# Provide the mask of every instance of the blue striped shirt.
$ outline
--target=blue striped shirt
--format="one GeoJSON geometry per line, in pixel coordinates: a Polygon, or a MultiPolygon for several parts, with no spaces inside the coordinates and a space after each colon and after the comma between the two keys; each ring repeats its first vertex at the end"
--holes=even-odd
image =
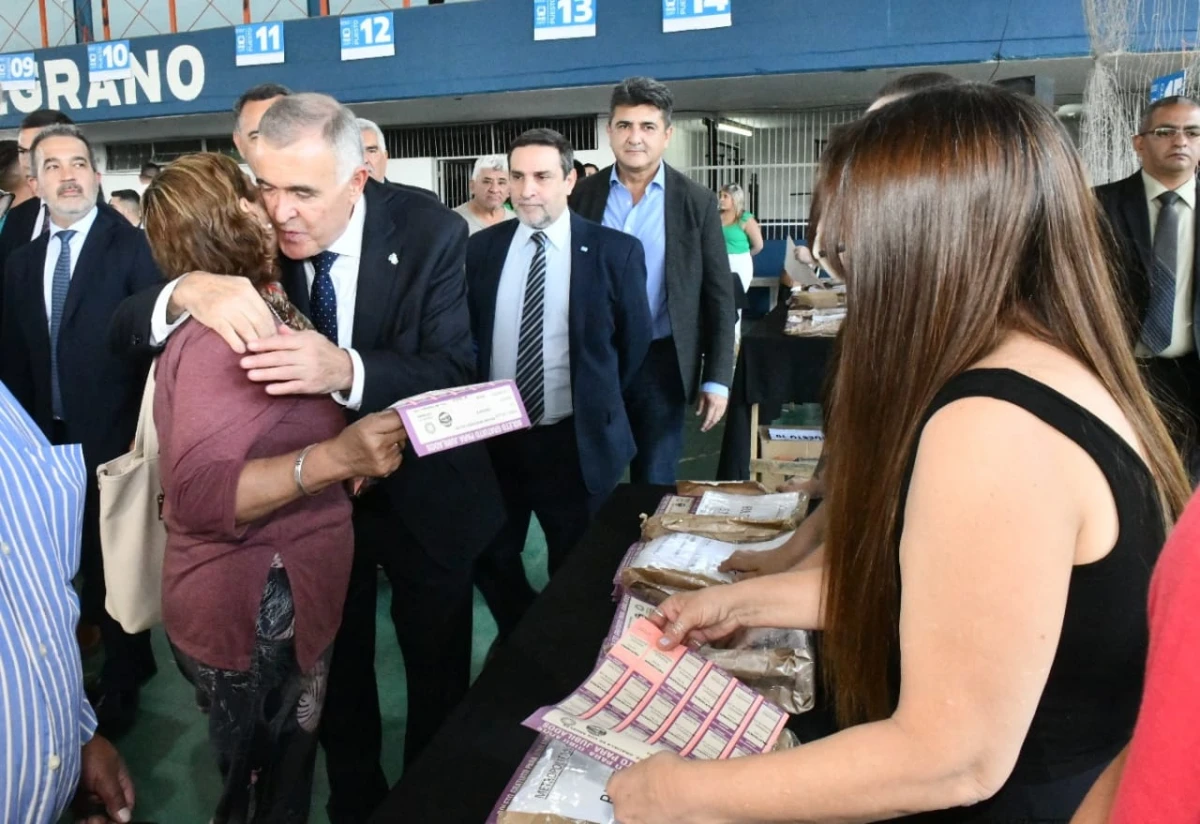
{"type": "Polygon", "coordinates": [[[81,748],[94,734],[97,720],[83,692],[82,670],[75,633],[80,604],[70,582],[78,568],[86,476],[81,446],[51,446],[4,385],[0,383],[0,820],[8,824],[40,824],[56,821],[75,795],[80,776],[81,748]]]}

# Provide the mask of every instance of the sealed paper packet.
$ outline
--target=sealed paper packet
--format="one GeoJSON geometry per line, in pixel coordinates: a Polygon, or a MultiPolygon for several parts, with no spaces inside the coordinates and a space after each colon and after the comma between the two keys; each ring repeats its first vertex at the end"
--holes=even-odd
{"type": "Polygon", "coordinates": [[[740,488],[736,491],[720,490],[703,490],[696,505],[685,512],[676,507],[643,517],[642,538],[647,541],[670,534],[685,533],[702,536],[732,543],[755,543],[767,541],[794,530],[803,519],[808,500],[805,494],[799,492],[757,494],[740,488]]]}

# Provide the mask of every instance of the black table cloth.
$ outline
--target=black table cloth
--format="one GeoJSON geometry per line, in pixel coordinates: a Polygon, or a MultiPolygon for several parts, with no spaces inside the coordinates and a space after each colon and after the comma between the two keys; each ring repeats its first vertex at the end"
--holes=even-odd
{"type": "Polygon", "coordinates": [[[828,363],[832,355],[834,337],[803,337],[784,335],[783,329],[787,314],[787,303],[780,303],[767,315],[744,330],[737,360],[734,381],[730,393],[717,475],[719,480],[745,480],[749,478],[751,405],[760,404],[760,423],[766,424],[777,417],[784,403],[819,403],[828,363]]]}
{"type": "Polygon", "coordinates": [[[371,821],[422,824],[483,824],[534,740],[537,734],[519,725],[538,708],[566,698],[591,672],[615,612],[612,581],[621,558],[639,535],[639,513],[652,513],[663,496],[673,491],[670,487],[621,485],[610,497],[575,550],[483,672],[465,699],[420,758],[409,768],[371,821]]]}

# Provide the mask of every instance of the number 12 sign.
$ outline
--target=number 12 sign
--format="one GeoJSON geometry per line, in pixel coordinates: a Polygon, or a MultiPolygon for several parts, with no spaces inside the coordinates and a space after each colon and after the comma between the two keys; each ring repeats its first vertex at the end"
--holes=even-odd
{"type": "Polygon", "coordinates": [[[395,51],[393,12],[340,17],[341,61],[393,56],[395,51]]]}
{"type": "Polygon", "coordinates": [[[684,31],[728,27],[732,25],[731,8],[732,0],[663,0],[663,32],[668,33],[684,31]]]}
{"type": "Polygon", "coordinates": [[[285,48],[283,24],[279,22],[240,25],[235,28],[235,65],[240,66],[279,64],[285,62],[285,48]]]}
{"type": "Polygon", "coordinates": [[[595,0],[534,0],[534,40],[570,39],[596,36],[595,0]]]}

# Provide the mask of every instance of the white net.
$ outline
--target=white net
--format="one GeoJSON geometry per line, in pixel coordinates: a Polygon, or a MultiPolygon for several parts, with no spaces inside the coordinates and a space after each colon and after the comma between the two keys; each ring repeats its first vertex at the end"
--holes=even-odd
{"type": "Polygon", "coordinates": [[[1103,183],[1126,176],[1139,167],[1131,139],[1149,102],[1151,84],[1155,78],[1182,70],[1186,73],[1183,93],[1194,97],[1200,88],[1200,53],[1196,48],[1198,37],[1196,23],[1200,0],[1081,0],[1092,47],[1094,63],[1084,94],[1084,115],[1081,131],[1081,151],[1094,183],[1103,183]]]}

